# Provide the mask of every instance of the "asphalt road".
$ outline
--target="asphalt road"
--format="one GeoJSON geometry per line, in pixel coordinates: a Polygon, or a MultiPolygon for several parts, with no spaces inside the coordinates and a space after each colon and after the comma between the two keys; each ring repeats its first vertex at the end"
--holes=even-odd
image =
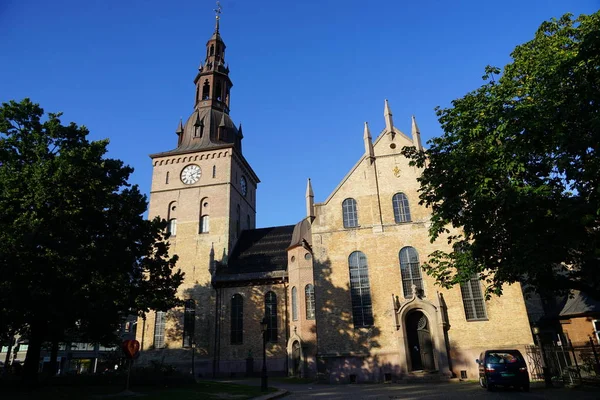
{"type": "Polygon", "coordinates": [[[329,400],[342,399],[363,399],[376,400],[403,399],[407,400],[416,399],[566,399],[575,400],[600,399],[600,388],[590,387],[585,387],[573,389],[565,388],[557,388],[547,389],[538,384],[533,384],[530,392],[522,392],[511,389],[498,388],[495,392],[488,392],[475,383],[454,382],[450,383],[387,384],[362,384],[342,385],[306,384],[298,385],[273,383],[272,385],[287,390],[291,393],[283,399],[325,399],[329,400]]]}

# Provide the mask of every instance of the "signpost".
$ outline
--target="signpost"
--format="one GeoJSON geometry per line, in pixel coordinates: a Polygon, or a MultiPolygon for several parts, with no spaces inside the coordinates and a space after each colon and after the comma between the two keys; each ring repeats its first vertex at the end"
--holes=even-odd
{"type": "Polygon", "coordinates": [[[132,362],[139,352],[140,348],[140,343],[136,340],[125,340],[122,344],[122,349],[125,355],[128,360],[128,368],[125,392],[129,392],[130,378],[131,368],[132,362]]]}

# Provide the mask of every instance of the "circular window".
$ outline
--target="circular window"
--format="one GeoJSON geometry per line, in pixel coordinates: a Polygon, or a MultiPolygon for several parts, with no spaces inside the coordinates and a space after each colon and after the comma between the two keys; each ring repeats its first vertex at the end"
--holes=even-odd
{"type": "Polygon", "coordinates": [[[292,263],[295,262],[295,256],[293,256],[292,255],[291,260],[292,263]]]}
{"type": "Polygon", "coordinates": [[[396,147],[396,144],[392,143],[391,145],[390,143],[390,148],[393,149],[397,148],[396,147]]]}
{"type": "Polygon", "coordinates": [[[203,207],[208,207],[208,203],[206,201],[203,205],[203,207]]]}
{"type": "Polygon", "coordinates": [[[311,255],[310,253],[306,253],[304,256],[305,260],[309,260],[311,259],[311,255]]]}

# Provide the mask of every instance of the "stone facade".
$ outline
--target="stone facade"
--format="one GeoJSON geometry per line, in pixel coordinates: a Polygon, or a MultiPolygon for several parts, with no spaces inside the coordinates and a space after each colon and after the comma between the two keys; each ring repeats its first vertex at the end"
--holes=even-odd
{"type": "MultiPolygon", "coordinates": [[[[201,68],[201,75],[227,82],[227,105],[196,97],[196,111],[178,128],[179,144],[177,149],[152,156],[154,165],[149,215],[176,221],[176,234],[170,238],[171,251],[179,256],[178,266],[187,274],[179,295],[195,301],[193,340],[196,345],[196,371],[206,376],[257,373],[262,365],[262,340],[260,322],[265,314],[267,292],[276,294],[277,338],[266,344],[269,371],[276,373],[319,378],[332,382],[377,381],[396,379],[423,370],[446,376],[466,374],[468,379],[478,378],[476,359],[482,350],[491,348],[523,348],[533,342],[520,284],[506,287],[502,297],[483,302],[478,280],[466,288],[441,289],[418,267],[434,250],[447,248],[445,242],[430,243],[428,235],[430,212],[418,203],[419,170],[399,153],[404,146],[421,147],[420,133],[414,118],[410,137],[395,127],[387,100],[384,111],[386,127],[373,142],[367,124],[363,133],[364,154],[324,202],[315,204],[310,181],[306,193],[307,217],[294,227],[254,229],[256,191],[259,181],[241,152],[241,128],[235,128],[228,115],[230,80],[222,78],[208,47],[218,42],[223,46],[217,29],[207,45],[207,60],[201,68]],[[197,181],[185,183],[179,178],[185,166],[194,164],[203,171],[197,181]],[[210,140],[198,136],[198,128],[204,119],[213,121],[210,140]],[[232,299],[239,294],[244,309],[235,323],[232,299]],[[412,264],[401,274],[401,250],[412,264]],[[210,229],[203,233],[201,218],[210,215],[210,229]],[[466,312],[474,313],[475,296],[478,306],[476,318],[466,312]],[[241,328],[241,339],[232,332],[241,328]],[[221,119],[217,129],[213,120],[221,119]]],[[[149,314],[138,329],[138,340],[143,343],[141,363],[152,359],[189,368],[192,350],[183,346],[184,310],[168,311],[163,346],[155,346],[157,328],[154,313],[149,314]]]]}

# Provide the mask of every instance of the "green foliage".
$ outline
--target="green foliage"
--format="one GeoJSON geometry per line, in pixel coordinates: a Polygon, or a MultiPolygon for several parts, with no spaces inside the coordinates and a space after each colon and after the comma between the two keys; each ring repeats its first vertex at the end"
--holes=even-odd
{"type": "Polygon", "coordinates": [[[494,67],[486,67],[481,87],[452,102],[452,107],[436,110],[445,135],[431,141],[429,150],[421,153],[414,148],[404,148],[403,153],[412,160],[410,164],[425,168],[421,179],[421,202],[432,209],[431,241],[446,237],[453,251],[436,251],[426,265],[426,271],[447,288],[477,273],[487,282],[488,293],[501,294],[503,284],[519,281],[527,284],[530,289],[545,293],[566,292],[574,288],[600,300],[600,153],[600,12],[575,19],[568,15],[542,23],[532,40],[516,47],[512,54],[512,61],[501,71],[494,67]]]}
{"type": "Polygon", "coordinates": [[[149,221],[142,218],[147,206],[146,197],[128,179],[133,169],[119,160],[106,158],[108,140],[88,141],[88,129],[73,123],[62,125],[59,114],[45,114],[41,107],[26,99],[21,102],[4,103],[0,109],[0,277],[0,331],[8,331],[14,328],[29,331],[30,351],[37,352],[42,340],[57,341],[74,334],[91,342],[109,343],[115,340],[115,331],[126,314],[143,313],[151,309],[167,309],[180,304],[175,292],[184,278],[180,271],[174,272],[177,256],[169,257],[165,231],[166,221],[157,219],[149,221]]]}

